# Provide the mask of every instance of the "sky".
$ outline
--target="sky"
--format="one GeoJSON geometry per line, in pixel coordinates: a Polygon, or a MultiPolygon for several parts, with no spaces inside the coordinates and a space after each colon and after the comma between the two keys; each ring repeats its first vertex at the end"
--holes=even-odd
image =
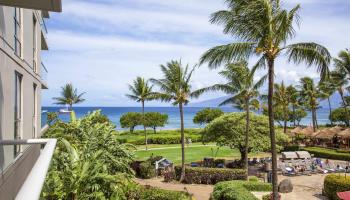
{"type": "MultiPolygon", "coordinates": [[[[63,13],[50,13],[50,17],[47,21],[49,51],[43,52],[43,61],[49,71],[48,78],[49,89],[43,92],[42,102],[43,106],[54,106],[52,98],[58,96],[63,85],[70,82],[81,92],[87,92],[84,96],[86,101],[79,106],[139,106],[139,104],[130,100],[124,95],[128,93],[128,86],[138,75],[147,78],[161,78],[160,65],[172,60],[177,60],[181,59],[183,63],[192,66],[196,65],[201,55],[207,50],[212,47],[233,42],[235,38],[223,34],[221,26],[209,24],[210,13],[226,8],[223,0],[63,0],[63,13]]],[[[283,4],[287,8],[291,8],[301,2],[301,23],[297,31],[297,36],[291,42],[316,42],[327,47],[334,57],[339,51],[349,47],[350,26],[347,25],[350,18],[350,0],[285,0],[283,4]]],[[[302,64],[297,66],[286,62],[286,57],[283,56],[276,61],[276,82],[283,81],[288,84],[297,84],[301,77],[308,76],[317,79],[318,75],[314,68],[307,68],[302,64]]],[[[210,70],[205,64],[196,69],[192,80],[193,90],[225,81],[217,73],[220,69],[210,70]]],[[[208,93],[192,102],[202,101],[225,95],[221,93],[208,93]]],[[[147,102],[147,106],[166,106],[171,104],[156,102],[147,102]]],[[[259,71],[257,77],[262,76],[265,71],[259,71]]]]}

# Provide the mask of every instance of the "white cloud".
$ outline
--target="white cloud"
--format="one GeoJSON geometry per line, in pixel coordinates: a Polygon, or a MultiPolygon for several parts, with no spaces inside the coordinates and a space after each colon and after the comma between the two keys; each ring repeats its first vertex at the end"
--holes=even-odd
{"type": "MultiPolygon", "coordinates": [[[[51,97],[57,95],[61,86],[70,81],[81,91],[87,92],[85,105],[104,105],[109,106],[136,105],[125,97],[127,86],[136,76],[142,76],[146,78],[162,76],[158,66],[172,59],[181,59],[186,63],[193,65],[198,62],[200,55],[210,47],[232,41],[231,37],[221,34],[222,28],[215,25],[211,25],[208,20],[211,13],[224,7],[222,1],[204,0],[110,0],[93,1],[72,0],[63,2],[63,14],[52,14],[48,22],[50,51],[44,54],[44,60],[49,69],[49,82],[50,90],[45,92],[43,101],[45,105],[51,105],[51,97]]],[[[327,46],[334,56],[340,50],[350,46],[346,39],[350,32],[350,28],[346,26],[348,19],[346,10],[350,8],[349,2],[337,0],[333,1],[319,0],[287,0],[287,7],[301,2],[303,8],[301,12],[302,22],[296,38],[291,42],[304,41],[314,41],[327,46]]],[[[284,81],[289,84],[296,83],[300,77],[306,76],[319,77],[313,68],[307,68],[303,65],[297,66],[286,63],[286,59],[282,57],[276,61],[276,82],[284,81]]],[[[209,70],[205,65],[195,71],[193,78],[194,89],[224,81],[217,73],[218,70],[209,70]]],[[[221,93],[210,93],[201,98],[206,99],[218,97],[221,93]]],[[[260,71],[257,76],[261,77],[266,71],[260,71]]],[[[152,105],[159,105],[159,103],[152,103],[152,105]]]]}

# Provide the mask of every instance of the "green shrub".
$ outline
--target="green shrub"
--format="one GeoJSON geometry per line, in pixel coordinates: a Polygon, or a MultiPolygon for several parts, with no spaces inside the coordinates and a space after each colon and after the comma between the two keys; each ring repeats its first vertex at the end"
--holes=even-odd
{"type": "Polygon", "coordinates": [[[215,185],[213,193],[213,200],[259,200],[249,191],[271,191],[272,189],[272,185],[268,183],[257,182],[245,181],[228,181],[226,182],[221,182],[215,185]]]}
{"type": "MultiPolygon", "coordinates": [[[[237,169],[215,168],[211,168],[191,167],[186,167],[185,177],[184,182],[191,184],[195,183],[196,184],[215,184],[222,181],[238,180],[242,180],[246,179],[246,171],[243,169],[237,169]]],[[[181,166],[175,166],[175,171],[177,179],[180,179],[181,173],[181,166]]]]}
{"type": "Polygon", "coordinates": [[[258,182],[259,181],[258,177],[254,176],[251,176],[247,179],[251,182],[258,182]]]}
{"type": "Polygon", "coordinates": [[[284,147],[283,151],[299,151],[300,150],[300,146],[298,145],[288,145],[284,147]]]}
{"type": "Polygon", "coordinates": [[[334,174],[329,174],[331,175],[327,175],[324,181],[324,194],[331,200],[338,200],[337,194],[336,194],[337,192],[348,191],[350,190],[350,177],[345,177],[344,175],[334,174]]]}
{"type": "Polygon", "coordinates": [[[140,164],[140,177],[146,179],[152,178],[156,176],[155,168],[154,165],[150,164],[152,163],[148,161],[146,161],[140,164]]]}
{"type": "Polygon", "coordinates": [[[315,157],[330,159],[339,160],[350,161],[350,154],[348,153],[343,152],[335,150],[318,147],[306,147],[303,149],[307,151],[311,154],[314,154],[315,157]]]}
{"type": "Polygon", "coordinates": [[[151,188],[147,189],[145,188],[140,191],[139,200],[187,200],[189,199],[189,195],[187,193],[183,192],[172,191],[155,188],[151,188]]]}
{"type": "MultiPolygon", "coordinates": [[[[163,136],[159,135],[161,136],[150,136],[147,141],[148,141],[148,144],[180,144],[181,142],[181,136],[173,136],[165,135],[163,136]]],[[[192,142],[200,142],[201,140],[201,136],[196,136],[192,135],[194,136],[189,136],[185,138],[191,139],[192,142]]],[[[143,145],[145,144],[145,140],[141,138],[135,141],[131,141],[130,143],[137,145],[143,145]]]]}

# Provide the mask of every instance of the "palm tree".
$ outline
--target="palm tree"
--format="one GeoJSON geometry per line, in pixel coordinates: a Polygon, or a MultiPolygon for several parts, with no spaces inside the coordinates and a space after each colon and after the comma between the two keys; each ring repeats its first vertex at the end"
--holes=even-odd
{"type": "Polygon", "coordinates": [[[165,64],[160,66],[161,70],[163,74],[163,79],[151,79],[152,82],[159,87],[160,91],[155,93],[156,98],[166,102],[171,102],[175,106],[177,105],[179,108],[181,123],[181,128],[180,126],[181,134],[181,141],[182,163],[182,170],[180,180],[181,183],[185,177],[185,146],[184,123],[184,115],[183,113],[184,105],[187,105],[191,97],[198,97],[199,94],[195,94],[191,91],[192,87],[190,83],[193,72],[195,68],[190,69],[188,65],[183,68],[181,60],[179,61],[171,61],[165,64]]]}
{"type": "MultiPolygon", "coordinates": [[[[145,78],[137,77],[133,82],[133,84],[128,86],[131,93],[126,95],[129,98],[137,102],[140,102],[142,107],[142,114],[144,120],[145,110],[145,101],[149,101],[153,99],[153,95],[152,88],[154,86],[150,86],[148,80],[143,79],[145,78]]],[[[143,125],[145,137],[145,142],[146,150],[148,150],[148,146],[147,135],[146,127],[147,126],[143,125]]]]}
{"type": "Polygon", "coordinates": [[[248,61],[241,61],[226,65],[225,70],[218,73],[227,80],[227,83],[221,84],[216,84],[212,86],[198,90],[195,93],[201,94],[205,91],[221,91],[232,96],[230,97],[218,105],[220,106],[229,104],[233,104],[237,108],[246,112],[246,119],[245,142],[245,148],[243,154],[243,158],[241,162],[246,169],[248,179],[248,155],[249,143],[248,145],[249,138],[250,116],[250,110],[254,109],[257,110],[259,109],[259,102],[257,98],[260,95],[258,90],[263,84],[266,79],[266,76],[262,77],[259,81],[255,82],[254,79],[254,75],[255,71],[248,69],[248,61]]]}
{"type": "Polygon", "coordinates": [[[284,125],[283,123],[284,130],[284,133],[287,133],[287,124],[289,117],[289,112],[290,112],[289,108],[290,102],[290,97],[287,88],[284,83],[283,80],[281,84],[274,84],[274,93],[273,98],[275,105],[273,106],[281,108],[282,109],[284,125]]]}
{"type": "Polygon", "coordinates": [[[324,79],[328,74],[328,68],[331,58],[330,54],[326,48],[316,43],[310,42],[291,44],[287,44],[288,40],[294,38],[296,34],[294,25],[299,23],[299,17],[298,12],[300,9],[300,4],[289,10],[287,10],[281,7],[280,0],[258,0],[254,1],[236,0],[227,0],[228,9],[215,12],[211,17],[211,22],[217,24],[224,25],[224,33],[229,34],[234,36],[235,42],[228,44],[215,47],[203,54],[200,60],[200,64],[208,62],[210,68],[218,68],[222,63],[226,64],[232,62],[248,58],[253,55],[259,56],[256,68],[268,68],[268,104],[269,122],[272,157],[272,174],[274,199],[278,199],[277,162],[276,139],[274,125],[273,96],[275,60],[282,55],[286,55],[288,60],[297,64],[304,62],[309,66],[316,65],[318,71],[324,79]]]}
{"type": "MultiPolygon", "coordinates": [[[[334,79],[328,79],[319,83],[319,89],[321,94],[321,98],[323,99],[327,99],[329,108],[329,115],[331,115],[332,111],[331,101],[330,98],[337,90],[337,86],[334,79]]],[[[331,118],[330,117],[331,125],[333,125],[333,122],[331,118]]],[[[331,71],[331,78],[333,73],[331,71]]]]}
{"type": "Polygon", "coordinates": [[[322,95],[319,90],[314,83],[313,79],[312,79],[308,77],[305,77],[300,79],[300,86],[301,90],[300,92],[302,100],[304,101],[307,107],[307,108],[311,110],[313,127],[314,132],[316,132],[316,129],[318,129],[317,117],[316,109],[317,110],[319,105],[318,98],[320,98],[323,96],[322,95]]]}
{"type": "Polygon", "coordinates": [[[76,88],[75,89],[71,83],[70,83],[68,84],[67,84],[62,87],[61,88],[60,97],[55,97],[52,99],[56,101],[55,104],[62,105],[66,105],[70,106],[68,108],[71,112],[72,110],[73,104],[83,103],[82,102],[86,100],[81,97],[85,94],[85,92],[78,94],[78,92],[76,88]]]}
{"type": "Polygon", "coordinates": [[[296,124],[297,126],[296,121],[296,117],[295,119],[296,113],[296,109],[300,106],[301,102],[299,100],[300,98],[299,93],[296,88],[292,85],[291,85],[287,87],[287,93],[289,97],[290,103],[292,107],[293,124],[295,128],[296,124]]]}
{"type": "Polygon", "coordinates": [[[336,70],[342,73],[347,75],[349,80],[350,76],[350,50],[348,49],[347,49],[342,51],[338,54],[338,58],[335,58],[333,59],[335,64],[336,70]]]}

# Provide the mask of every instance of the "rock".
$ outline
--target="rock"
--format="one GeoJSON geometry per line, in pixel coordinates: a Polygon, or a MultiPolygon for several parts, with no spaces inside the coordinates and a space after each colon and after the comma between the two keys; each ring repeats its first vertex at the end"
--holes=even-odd
{"type": "Polygon", "coordinates": [[[293,191],[293,187],[292,183],[290,179],[285,179],[281,181],[279,185],[278,189],[280,193],[289,193],[293,191]]]}

